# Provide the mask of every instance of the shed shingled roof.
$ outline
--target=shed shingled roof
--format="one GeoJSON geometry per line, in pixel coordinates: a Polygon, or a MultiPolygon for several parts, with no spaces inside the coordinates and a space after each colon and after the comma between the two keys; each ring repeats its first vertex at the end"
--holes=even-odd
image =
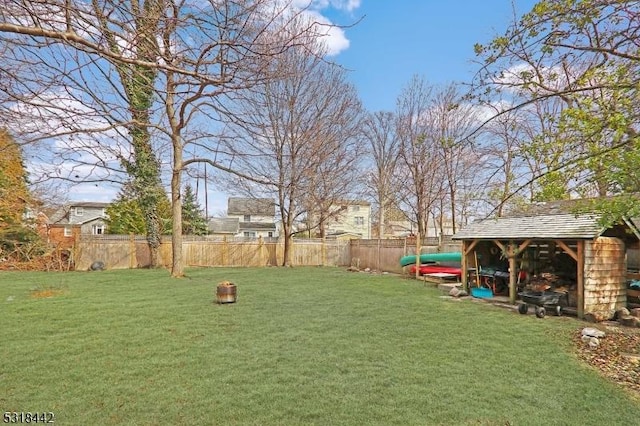
{"type": "Polygon", "coordinates": [[[598,222],[599,216],[591,214],[567,214],[545,214],[515,217],[503,217],[495,219],[487,219],[472,223],[464,227],[451,238],[455,240],[484,239],[594,239],[606,230],[598,222]]]}

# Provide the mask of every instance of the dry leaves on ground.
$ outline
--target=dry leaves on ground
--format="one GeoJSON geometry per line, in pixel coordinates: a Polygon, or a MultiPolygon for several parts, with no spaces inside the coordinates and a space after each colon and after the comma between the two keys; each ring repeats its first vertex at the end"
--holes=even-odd
{"type": "Polygon", "coordinates": [[[615,326],[598,327],[606,332],[606,336],[600,339],[600,345],[592,349],[587,342],[582,342],[581,329],[576,331],[573,336],[579,358],[596,368],[607,378],[628,389],[640,399],[640,329],[615,326]]]}

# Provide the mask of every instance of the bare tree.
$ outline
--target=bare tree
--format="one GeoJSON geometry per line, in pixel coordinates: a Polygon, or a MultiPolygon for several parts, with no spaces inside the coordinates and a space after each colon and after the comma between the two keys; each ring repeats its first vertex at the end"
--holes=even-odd
{"type": "Polygon", "coordinates": [[[131,175],[134,190],[146,219],[146,230],[153,266],[159,264],[160,229],[157,202],[164,195],[160,179],[160,166],[151,142],[150,121],[157,68],[149,64],[156,63],[157,50],[156,37],[166,3],[159,0],[130,3],[129,8],[107,2],[87,4],[49,0],[37,2],[5,2],[0,26],[1,42],[11,52],[6,58],[10,70],[22,70],[24,66],[33,66],[32,73],[4,74],[7,83],[2,92],[9,102],[5,106],[4,120],[14,123],[27,123],[20,136],[23,141],[37,140],[54,141],[45,148],[32,149],[31,153],[46,152],[39,160],[43,166],[36,171],[36,179],[45,180],[53,176],[74,182],[107,181],[121,182],[125,173],[131,175]]]}
{"type": "Polygon", "coordinates": [[[363,130],[364,138],[368,142],[370,155],[373,165],[367,177],[366,183],[372,192],[377,205],[378,217],[378,235],[381,239],[385,234],[385,216],[387,209],[395,206],[396,200],[395,195],[396,191],[393,186],[399,155],[400,145],[396,133],[396,116],[390,112],[379,111],[374,113],[369,113],[363,123],[363,130]]]}
{"type": "Polygon", "coordinates": [[[447,191],[448,208],[440,213],[440,232],[443,231],[442,221],[447,210],[450,216],[453,234],[457,229],[458,205],[460,201],[457,196],[462,189],[464,179],[474,175],[477,170],[477,162],[473,161],[472,142],[468,137],[477,124],[476,108],[464,100],[457,87],[452,84],[441,89],[437,89],[430,107],[425,113],[425,118],[428,130],[425,135],[437,149],[438,162],[440,163],[447,191]]]}
{"type": "MultiPolygon", "coordinates": [[[[243,118],[230,127],[231,136],[226,141],[225,148],[234,153],[234,167],[253,179],[244,183],[250,193],[276,197],[284,240],[284,266],[290,266],[291,240],[296,231],[293,223],[306,213],[310,203],[329,204],[349,189],[359,151],[354,139],[357,134],[360,104],[354,87],[346,82],[345,71],[323,59],[321,51],[295,48],[271,62],[268,72],[281,78],[269,81],[246,92],[234,116],[243,118]]],[[[310,212],[324,211],[324,207],[310,212]]]]}
{"type": "Polygon", "coordinates": [[[318,229],[316,235],[322,239],[326,236],[328,222],[344,213],[336,206],[342,206],[350,197],[359,196],[359,185],[361,181],[361,161],[363,150],[359,140],[355,134],[357,127],[357,110],[354,110],[353,121],[348,127],[344,128],[346,132],[340,136],[341,141],[336,141],[323,145],[327,150],[322,154],[323,158],[317,164],[317,169],[314,175],[310,177],[308,188],[301,196],[301,203],[305,211],[307,222],[307,230],[318,229]]]}
{"type": "MultiPolygon", "coordinates": [[[[57,163],[59,167],[45,167],[48,175],[73,181],[122,182],[127,173],[135,178],[141,201],[150,208],[146,212],[150,247],[158,249],[160,233],[153,231],[155,202],[160,195],[160,178],[164,160],[169,163],[173,210],[173,230],[181,230],[181,174],[191,163],[204,161],[225,172],[235,172],[231,163],[233,157],[218,151],[216,123],[229,119],[229,103],[233,93],[262,83],[273,76],[267,69],[270,61],[293,46],[313,46],[328,29],[310,20],[303,25],[291,25],[303,11],[292,6],[292,2],[274,2],[270,0],[212,0],[196,5],[188,1],[156,0],[128,3],[105,0],[87,3],[68,0],[19,1],[7,0],[0,16],[0,44],[10,55],[3,76],[12,82],[1,87],[10,101],[6,120],[29,122],[25,139],[50,141],[48,155],[40,159],[43,166],[57,163]],[[26,81],[16,77],[25,75],[25,66],[39,71],[26,81]]],[[[173,232],[172,276],[183,276],[181,233],[173,232]]]]}
{"type": "Polygon", "coordinates": [[[432,106],[434,89],[421,77],[414,76],[400,95],[397,102],[397,110],[396,133],[400,143],[398,168],[396,172],[398,199],[401,207],[411,212],[413,219],[417,224],[417,231],[422,235],[426,235],[428,229],[429,219],[435,203],[442,195],[445,182],[441,163],[438,156],[439,148],[429,134],[431,130],[428,118],[429,111],[432,106]]]}
{"type": "Polygon", "coordinates": [[[638,167],[637,156],[639,107],[640,58],[637,41],[640,34],[637,0],[604,0],[567,2],[559,0],[547,0],[534,6],[530,12],[515,20],[504,33],[486,45],[476,45],[476,52],[481,59],[481,68],[473,82],[481,98],[510,95],[512,100],[500,113],[539,104],[551,99],[562,103],[562,109],[549,132],[537,133],[535,143],[546,152],[567,152],[571,154],[551,164],[543,164],[543,169],[520,187],[525,189],[535,180],[545,179],[542,197],[581,194],[586,186],[598,194],[623,195],[626,201],[600,205],[613,221],[618,220],[623,215],[635,215],[639,210],[637,200],[638,181],[633,178],[638,167]],[[561,188],[571,181],[578,184],[572,188],[561,188]]]}

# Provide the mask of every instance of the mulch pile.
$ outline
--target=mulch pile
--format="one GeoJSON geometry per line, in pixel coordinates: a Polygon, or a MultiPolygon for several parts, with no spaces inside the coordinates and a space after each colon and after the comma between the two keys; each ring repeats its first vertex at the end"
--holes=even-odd
{"type": "Polygon", "coordinates": [[[604,376],[627,389],[640,399],[640,329],[636,328],[614,326],[600,327],[607,335],[600,339],[600,345],[595,348],[590,347],[588,343],[582,341],[581,329],[577,330],[572,337],[577,351],[578,357],[600,371],[604,376]]]}

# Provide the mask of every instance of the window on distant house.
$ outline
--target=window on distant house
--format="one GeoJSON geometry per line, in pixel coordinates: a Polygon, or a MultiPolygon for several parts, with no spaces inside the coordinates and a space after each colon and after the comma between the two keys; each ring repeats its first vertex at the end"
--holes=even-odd
{"type": "Polygon", "coordinates": [[[269,231],[268,233],[268,237],[270,237],[270,238],[274,236],[272,231],[269,231]]]}
{"type": "Polygon", "coordinates": [[[255,238],[256,236],[256,232],[250,231],[245,231],[243,234],[244,237],[247,238],[255,238]]]}
{"type": "Polygon", "coordinates": [[[364,217],[361,217],[358,216],[354,217],[354,223],[356,226],[360,226],[364,225],[364,217]]]}
{"type": "Polygon", "coordinates": [[[354,205],[356,206],[352,206],[352,211],[354,212],[358,212],[360,210],[360,206],[354,205]]]}
{"type": "Polygon", "coordinates": [[[92,234],[95,235],[100,235],[104,234],[104,228],[105,228],[104,224],[94,224],[96,225],[92,225],[92,234]]]}
{"type": "Polygon", "coordinates": [[[75,207],[75,216],[83,216],[84,210],[83,212],[83,207],[75,207]]]}
{"type": "Polygon", "coordinates": [[[71,227],[64,227],[64,231],[63,233],[64,237],[71,237],[72,235],[72,231],[71,227]]]}
{"type": "Polygon", "coordinates": [[[251,222],[251,216],[249,215],[244,215],[243,221],[246,222],[251,222]]]}

